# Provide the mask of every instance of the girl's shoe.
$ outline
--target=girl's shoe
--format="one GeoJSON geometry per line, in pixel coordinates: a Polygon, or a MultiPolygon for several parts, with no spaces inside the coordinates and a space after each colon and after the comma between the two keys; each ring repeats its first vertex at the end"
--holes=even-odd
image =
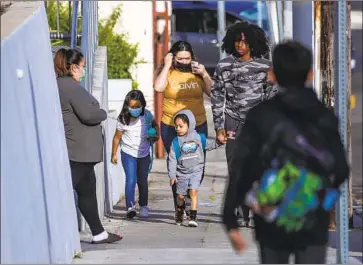
{"type": "Polygon", "coordinates": [[[142,217],[148,217],[149,213],[149,210],[147,206],[141,206],[139,212],[139,216],[142,217]]]}
{"type": "Polygon", "coordinates": [[[126,217],[130,219],[134,218],[135,217],[137,213],[135,207],[133,206],[134,207],[129,207],[127,211],[126,217]]]}

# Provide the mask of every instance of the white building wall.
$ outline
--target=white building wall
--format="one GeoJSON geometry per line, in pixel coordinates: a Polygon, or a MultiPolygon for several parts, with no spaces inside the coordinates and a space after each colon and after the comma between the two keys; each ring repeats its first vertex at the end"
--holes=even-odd
{"type": "Polygon", "coordinates": [[[134,44],[139,43],[139,53],[137,59],[145,62],[134,67],[131,70],[133,77],[139,84],[139,89],[144,93],[148,106],[147,106],[153,113],[154,109],[153,84],[153,41],[152,5],[152,1],[98,1],[99,9],[99,18],[102,19],[107,18],[112,12],[114,8],[121,4],[122,11],[120,20],[115,27],[115,32],[127,34],[129,42],[134,44]]]}

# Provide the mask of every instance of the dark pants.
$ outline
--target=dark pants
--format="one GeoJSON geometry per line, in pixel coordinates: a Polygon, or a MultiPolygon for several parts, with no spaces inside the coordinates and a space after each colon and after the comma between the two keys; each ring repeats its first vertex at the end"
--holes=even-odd
{"type": "Polygon", "coordinates": [[[95,163],[86,163],[70,161],[70,166],[71,170],[72,180],[73,189],[76,191],[78,199],[78,207],[80,211],[84,217],[90,228],[93,235],[97,235],[103,232],[104,230],[99,217],[98,211],[98,207],[96,193],[96,178],[94,168],[95,163]]]}
{"type": "MultiPolygon", "coordinates": [[[[161,121],[161,136],[165,150],[166,150],[167,154],[169,154],[171,145],[173,140],[177,135],[174,126],[170,126],[165,124],[161,121]]],[[[208,129],[207,122],[204,123],[198,126],[196,126],[196,131],[199,133],[204,133],[208,138],[208,129]]],[[[174,200],[174,204],[175,210],[177,207],[177,200],[176,185],[175,183],[172,187],[173,196],[174,200]]],[[[204,176],[204,171],[203,169],[203,174],[201,179],[201,183],[202,183],[204,176]]],[[[206,152],[204,152],[204,156],[206,159],[206,152]]]]}
{"type": "Polygon", "coordinates": [[[147,180],[150,161],[150,157],[149,155],[143,158],[136,158],[124,152],[121,152],[121,159],[123,168],[124,168],[126,179],[125,189],[126,205],[127,208],[132,207],[135,203],[135,189],[137,183],[139,194],[139,206],[148,206],[148,182],[147,180]]]}
{"type": "Polygon", "coordinates": [[[261,264],[289,264],[289,256],[294,255],[295,260],[295,264],[325,264],[326,260],[326,246],[308,246],[305,248],[288,250],[284,249],[274,249],[260,245],[260,260],[261,264]]]}
{"type": "MultiPolygon", "coordinates": [[[[243,123],[239,121],[233,119],[227,115],[226,116],[226,120],[225,124],[227,136],[226,151],[226,156],[228,168],[228,174],[231,175],[232,169],[232,163],[233,153],[236,146],[236,142],[235,138],[238,133],[240,133],[241,129],[242,129],[243,123]]],[[[243,219],[247,222],[249,222],[249,209],[246,205],[242,204],[241,208],[242,208],[243,219]]],[[[242,146],[238,148],[243,148],[242,146]]]]}

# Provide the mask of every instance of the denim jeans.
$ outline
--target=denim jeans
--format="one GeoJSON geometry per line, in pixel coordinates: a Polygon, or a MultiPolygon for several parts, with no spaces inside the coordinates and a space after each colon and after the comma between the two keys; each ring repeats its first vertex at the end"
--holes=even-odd
{"type": "Polygon", "coordinates": [[[121,152],[121,159],[122,165],[124,169],[126,177],[125,191],[126,203],[126,208],[132,207],[135,203],[135,189],[137,184],[139,192],[139,206],[148,206],[148,182],[147,180],[150,161],[150,157],[149,155],[143,158],[136,158],[122,151],[121,152]]]}
{"type": "MultiPolygon", "coordinates": [[[[161,121],[161,137],[163,142],[164,148],[165,148],[167,153],[169,154],[171,145],[173,140],[177,135],[174,126],[170,126],[165,124],[161,121]]],[[[208,127],[207,122],[204,123],[198,126],[196,126],[196,131],[199,133],[204,133],[208,138],[208,127]]],[[[177,198],[176,185],[175,183],[172,187],[173,196],[174,200],[174,206],[176,210],[177,204],[177,198]]],[[[203,174],[201,180],[202,183],[204,176],[204,171],[203,169],[203,174]]],[[[206,152],[204,152],[205,157],[206,159],[206,152]]]]}

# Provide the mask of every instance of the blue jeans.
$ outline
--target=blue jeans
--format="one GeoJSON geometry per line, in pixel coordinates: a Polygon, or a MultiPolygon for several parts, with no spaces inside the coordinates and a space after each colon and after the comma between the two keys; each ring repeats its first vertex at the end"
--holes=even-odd
{"type": "Polygon", "coordinates": [[[122,151],[121,152],[121,159],[122,165],[124,169],[126,177],[125,191],[126,203],[126,208],[132,207],[135,203],[135,192],[136,184],[138,185],[139,195],[139,206],[148,206],[148,182],[147,180],[150,161],[150,157],[149,155],[143,158],[136,158],[122,151]]]}
{"type": "MultiPolygon", "coordinates": [[[[162,121],[160,126],[161,132],[161,137],[163,142],[164,148],[165,148],[167,153],[169,154],[171,145],[173,140],[177,135],[174,126],[170,126],[165,124],[162,121]]],[[[199,133],[204,133],[208,138],[208,127],[207,122],[204,123],[198,126],[196,126],[196,131],[199,133]]],[[[174,200],[174,204],[175,210],[177,207],[177,192],[176,185],[175,183],[172,187],[173,196],[174,200]]],[[[204,175],[204,168],[203,170],[203,174],[201,178],[201,182],[203,181],[204,175]]],[[[206,159],[206,152],[204,152],[204,156],[206,159]]]]}

